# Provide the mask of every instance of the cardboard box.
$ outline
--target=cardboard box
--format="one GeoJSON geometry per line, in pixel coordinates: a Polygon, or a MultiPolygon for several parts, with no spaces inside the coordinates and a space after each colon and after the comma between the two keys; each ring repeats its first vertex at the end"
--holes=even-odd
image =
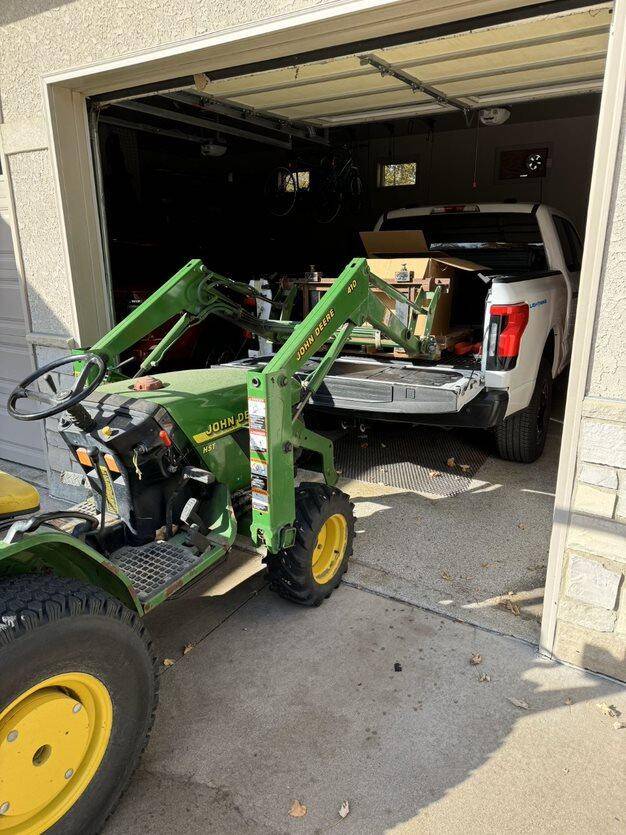
{"type": "MultiPolygon", "coordinates": [[[[435,336],[444,336],[449,330],[454,281],[459,279],[459,272],[475,272],[483,269],[480,265],[442,253],[429,251],[423,232],[419,230],[376,231],[359,233],[368,257],[368,265],[373,273],[413,300],[420,289],[429,292],[441,285],[442,289],[430,332],[435,336]]],[[[415,333],[423,336],[426,317],[419,316],[415,333]]],[[[390,309],[395,303],[381,292],[380,297],[390,309]]]]}

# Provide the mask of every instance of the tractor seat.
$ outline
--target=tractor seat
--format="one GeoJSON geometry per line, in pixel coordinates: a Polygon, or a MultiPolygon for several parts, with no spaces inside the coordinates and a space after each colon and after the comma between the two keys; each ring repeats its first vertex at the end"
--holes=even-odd
{"type": "Polygon", "coordinates": [[[0,471],[0,520],[9,519],[27,514],[39,510],[40,502],[40,497],[36,488],[23,480],[4,472],[0,471]]]}

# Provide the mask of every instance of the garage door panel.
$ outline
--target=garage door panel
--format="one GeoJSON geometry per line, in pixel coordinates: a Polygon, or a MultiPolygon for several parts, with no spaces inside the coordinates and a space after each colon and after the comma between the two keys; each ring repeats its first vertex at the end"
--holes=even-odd
{"type": "MultiPolygon", "coordinates": [[[[420,59],[431,58],[437,60],[450,56],[463,55],[474,50],[498,51],[501,47],[523,43],[530,45],[549,42],[554,50],[555,42],[560,50],[568,40],[575,40],[582,36],[603,33],[606,39],[611,20],[610,4],[603,8],[566,14],[559,16],[519,22],[498,27],[463,33],[419,44],[420,59]]],[[[394,64],[415,59],[415,44],[387,47],[378,52],[385,60],[394,64]]]]}
{"type": "Polygon", "coordinates": [[[469,81],[464,79],[454,82],[445,83],[440,86],[446,94],[456,96],[475,96],[488,92],[527,88],[533,88],[555,84],[581,80],[602,78],[604,69],[604,59],[600,58],[583,62],[577,62],[551,67],[545,67],[509,72],[494,72],[482,78],[469,81]]]}
{"type": "Polygon", "coordinates": [[[348,102],[354,107],[358,107],[361,100],[366,100],[370,97],[375,98],[377,102],[385,101],[389,94],[406,97],[416,102],[429,101],[429,97],[422,94],[412,94],[407,86],[392,79],[384,79],[385,84],[375,85],[373,89],[363,88],[356,88],[349,83],[335,87],[332,95],[327,88],[331,85],[325,85],[324,89],[319,90],[317,96],[307,90],[307,98],[300,98],[288,95],[279,102],[274,102],[268,97],[257,97],[240,102],[245,105],[271,111],[273,113],[281,113],[290,108],[297,108],[300,113],[314,114],[334,110],[333,102],[348,102]]]}
{"type": "Polygon", "coordinates": [[[45,464],[42,450],[43,444],[40,428],[31,424],[15,420],[8,415],[5,404],[7,399],[3,391],[0,395],[2,402],[0,406],[0,424],[2,431],[0,438],[0,460],[3,459],[23,464],[23,465],[40,469],[45,469],[45,464]]]}
{"type": "Polygon", "coordinates": [[[363,112],[365,118],[386,108],[413,106],[420,112],[426,112],[421,103],[431,101],[429,113],[441,110],[441,105],[410,90],[401,80],[360,63],[361,55],[370,55],[453,98],[459,98],[471,105],[481,105],[481,96],[489,96],[488,104],[507,103],[507,94],[515,94],[515,101],[536,98],[542,91],[551,96],[562,84],[568,93],[585,92],[596,87],[602,79],[611,17],[611,3],[589,9],[569,11],[429,40],[386,47],[365,47],[361,53],[210,82],[202,92],[248,108],[265,111],[282,117],[324,124],[324,116],[334,121],[363,112]]]}
{"type": "MultiPolygon", "coordinates": [[[[599,48],[587,55],[561,56],[555,59],[546,52],[547,60],[542,63],[536,61],[531,71],[528,65],[528,58],[521,53],[516,56],[518,66],[503,66],[494,72],[499,63],[495,57],[490,67],[486,67],[484,58],[442,66],[405,65],[404,69],[421,80],[451,94],[458,95],[474,95],[484,90],[497,89],[501,82],[505,88],[511,78],[513,88],[537,84],[538,79],[552,83],[566,82],[575,79],[602,76],[604,64],[604,50],[599,48]]],[[[237,96],[230,100],[243,106],[280,113],[293,106],[307,108],[318,103],[331,102],[337,99],[357,98],[401,90],[405,87],[389,76],[383,77],[377,71],[314,84],[237,96]]],[[[297,112],[310,114],[332,112],[323,106],[315,110],[302,109],[297,112]]],[[[417,102],[425,97],[412,96],[417,102]]]]}
{"type": "MultiPolygon", "coordinates": [[[[452,77],[470,77],[488,72],[518,68],[522,69],[539,64],[546,65],[580,61],[589,57],[603,58],[606,52],[608,36],[604,34],[585,38],[575,41],[566,41],[555,55],[554,44],[548,43],[538,46],[527,46],[502,50],[488,49],[478,54],[426,63],[422,60],[411,60],[393,65],[414,74],[423,80],[433,82],[452,77]]],[[[377,53],[380,57],[384,57],[384,53],[377,53]]]]}
{"type": "Polygon", "coordinates": [[[11,336],[11,343],[14,338],[25,338],[26,332],[21,295],[18,287],[15,282],[3,278],[0,273],[0,297],[2,305],[2,311],[1,316],[2,322],[0,334],[0,345],[4,345],[7,336],[11,336]]]}
{"type": "MultiPolygon", "coordinates": [[[[604,60],[594,60],[582,65],[578,63],[571,65],[499,74],[490,74],[483,78],[438,85],[444,94],[468,99],[501,91],[506,102],[506,92],[527,89],[535,89],[540,86],[563,84],[574,82],[593,82],[602,80],[604,60]]],[[[331,101],[319,102],[282,107],[273,111],[290,118],[301,119],[312,119],[366,110],[405,105],[415,105],[421,102],[432,102],[431,99],[414,95],[405,86],[404,90],[398,88],[386,93],[373,93],[349,96],[331,101]]]]}
{"type": "Polygon", "coordinates": [[[2,353],[2,362],[0,366],[0,385],[6,392],[7,396],[15,386],[15,382],[23,379],[31,373],[32,369],[30,354],[29,350],[24,343],[10,343],[4,338],[0,340],[0,350],[2,353]]]}
{"type": "Polygon", "coordinates": [[[210,95],[227,96],[241,92],[247,93],[259,90],[270,90],[280,87],[286,88],[296,84],[301,84],[318,80],[323,80],[329,76],[340,76],[344,74],[358,74],[363,69],[357,56],[351,56],[302,65],[297,68],[284,68],[226,79],[212,81],[207,91],[210,95]]]}
{"type": "MultiPolygon", "coordinates": [[[[449,36],[433,40],[377,49],[376,53],[388,62],[402,67],[450,64],[470,58],[474,52],[480,62],[480,56],[488,56],[490,66],[495,66],[507,54],[523,54],[523,60],[531,62],[564,55],[583,56],[606,48],[611,17],[610,3],[604,7],[522,22],[449,36]]],[[[241,96],[274,89],[283,89],[352,74],[356,77],[363,72],[357,54],[286,68],[212,81],[207,91],[211,96],[241,96]]]]}
{"type": "Polygon", "coordinates": [[[251,107],[269,109],[273,111],[292,104],[313,102],[323,100],[329,100],[340,96],[357,95],[373,92],[387,92],[391,86],[399,86],[393,79],[381,77],[380,73],[367,70],[360,73],[323,82],[252,93],[236,96],[236,101],[251,107]]]}
{"type": "Polygon", "coordinates": [[[42,431],[39,426],[15,420],[8,415],[6,407],[7,398],[17,383],[32,372],[31,350],[26,340],[27,327],[9,220],[9,208],[6,181],[0,178],[0,392],[0,458],[35,467],[41,468],[45,467],[42,431]]]}
{"type": "Polygon", "coordinates": [[[299,106],[281,108],[280,114],[290,118],[300,119],[317,118],[322,116],[337,115],[370,109],[403,105],[415,105],[421,103],[432,103],[431,99],[411,94],[410,90],[405,87],[403,89],[393,90],[389,93],[347,97],[328,102],[299,106]]]}

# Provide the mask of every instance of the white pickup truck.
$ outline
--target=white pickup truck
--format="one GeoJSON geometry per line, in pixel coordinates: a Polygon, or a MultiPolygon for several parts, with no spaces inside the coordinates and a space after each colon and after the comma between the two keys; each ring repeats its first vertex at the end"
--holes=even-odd
{"type": "Polygon", "coordinates": [[[500,456],[512,461],[531,462],[541,456],[547,435],[553,380],[569,363],[578,289],[582,243],[572,223],[562,212],[540,204],[502,203],[406,208],[389,211],[378,220],[375,231],[421,229],[430,250],[443,251],[480,264],[487,269],[454,288],[452,321],[470,327],[481,349],[462,357],[443,355],[441,362],[420,364],[352,357],[339,358],[311,405],[370,418],[494,430],[500,456]]]}

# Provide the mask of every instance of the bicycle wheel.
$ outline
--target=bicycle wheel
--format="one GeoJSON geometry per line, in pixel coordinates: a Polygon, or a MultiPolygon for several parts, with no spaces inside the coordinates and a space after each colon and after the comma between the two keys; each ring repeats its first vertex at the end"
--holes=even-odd
{"type": "Polygon", "coordinates": [[[314,214],[318,223],[327,224],[333,221],[338,215],[341,210],[342,204],[342,195],[335,179],[329,177],[323,183],[315,195],[314,214]]]}
{"type": "Polygon", "coordinates": [[[298,184],[296,175],[289,169],[283,166],[279,166],[271,171],[266,181],[264,189],[265,199],[267,207],[271,214],[278,216],[286,216],[294,209],[298,194],[298,184]]]}
{"type": "Polygon", "coordinates": [[[361,176],[355,165],[348,174],[347,193],[351,212],[359,212],[363,206],[364,186],[361,176]]]}

